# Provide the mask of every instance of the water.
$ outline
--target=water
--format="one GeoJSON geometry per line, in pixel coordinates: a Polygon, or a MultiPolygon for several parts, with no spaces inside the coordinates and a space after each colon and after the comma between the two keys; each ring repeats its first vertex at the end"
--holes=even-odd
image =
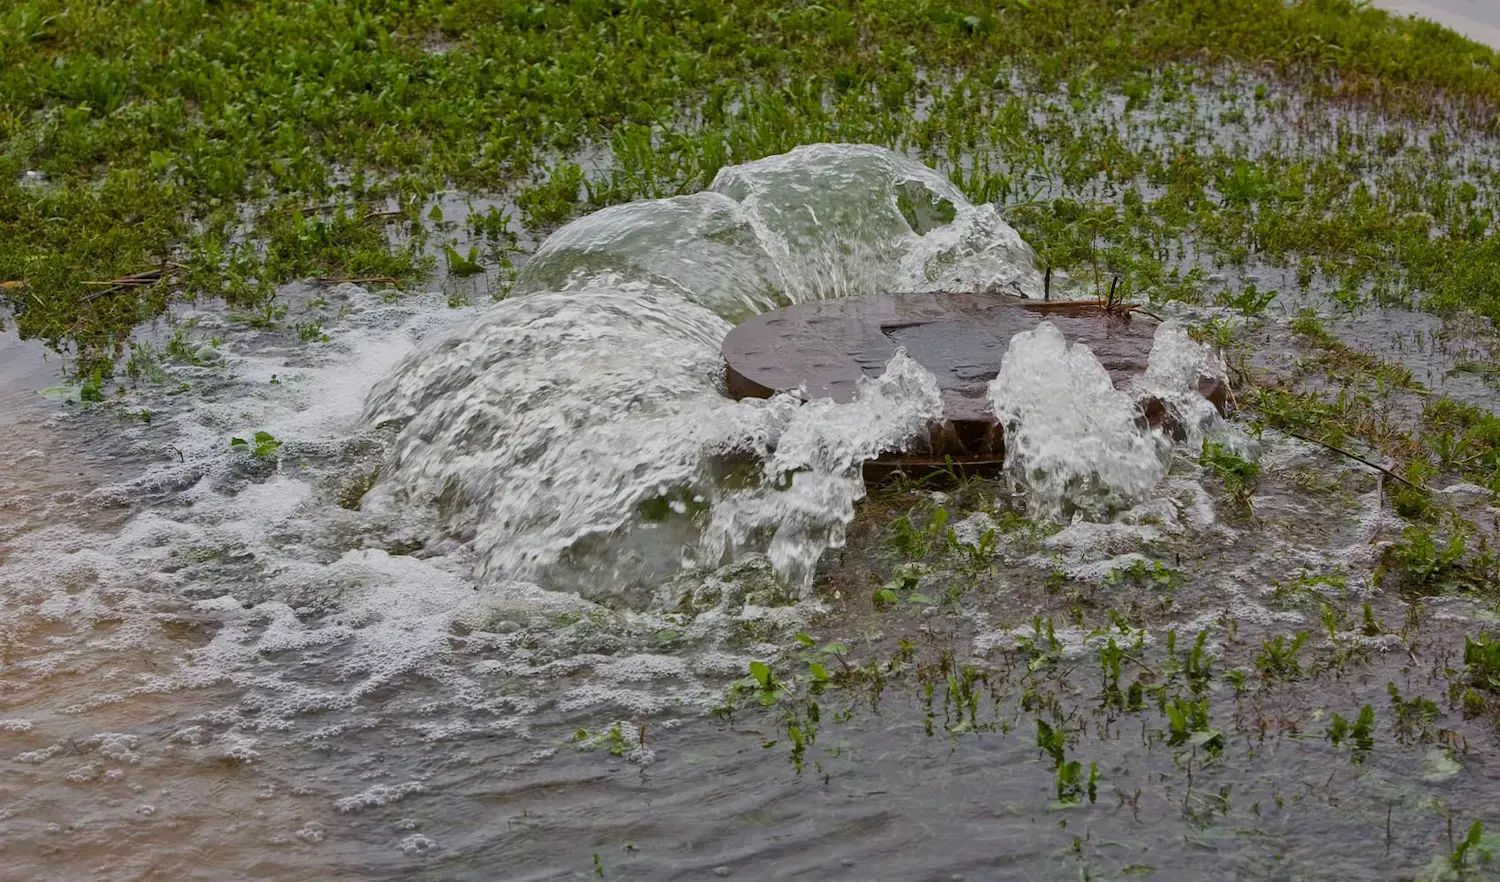
{"type": "MultiPolygon", "coordinates": [[[[715,483],[734,467],[727,461],[773,447],[790,419],[789,403],[729,402],[722,393],[720,344],[733,321],[783,304],[846,294],[989,286],[1041,293],[1029,250],[990,206],[972,206],[942,177],[918,164],[877,148],[817,145],[722,172],[707,193],[609,208],[565,227],[547,241],[519,276],[513,296],[474,321],[422,347],[374,390],[365,423],[398,425],[392,457],[371,502],[378,507],[420,506],[430,511],[448,539],[469,545],[481,559],[481,577],[531,578],[585,541],[608,542],[632,528],[641,508],[663,511],[649,543],[618,546],[607,591],[632,569],[645,579],[681,558],[671,550],[692,539],[669,515],[712,504],[715,483]],[[913,206],[943,206],[948,222],[935,225],[913,206]]],[[[784,573],[805,585],[817,553],[788,551],[784,533],[772,556],[784,573]]],[[[751,532],[781,518],[772,511],[742,518],[751,532]]],[[[909,422],[925,425],[932,406],[928,400],[909,422]]],[[[858,463],[857,449],[845,455],[837,471],[858,463]]],[[[741,543],[732,535],[716,540],[719,548],[741,543]]],[[[883,450],[907,438],[872,442],[883,450]]]]}
{"type": "Polygon", "coordinates": [[[442,295],[390,298],[352,286],[283,292],[292,314],[327,317],[328,344],[239,325],[210,307],[178,317],[215,354],[199,366],[178,364],[123,403],[86,407],[32,394],[51,382],[48,365],[8,357],[3,441],[23,465],[0,482],[0,845],[14,878],[299,877],[492,879],[961,878],[1176,878],[1427,873],[1449,818],[1494,817],[1493,734],[1445,706],[1438,724],[1455,737],[1398,740],[1385,684],[1443,700],[1444,646],[1480,612],[1463,601],[1438,601],[1421,616],[1423,638],[1396,652],[1403,606],[1365,580],[1382,540],[1400,529],[1369,470],[1268,432],[1253,519],[1227,508],[1193,455],[1197,436],[1229,430],[1203,413],[1183,446],[1135,425],[1130,398],[1144,391],[1197,408],[1183,389],[1219,365],[1172,323],[1162,325],[1141,389],[1116,391],[1088,350],[1067,347],[1047,324],[1017,337],[991,393],[1013,427],[1015,497],[1002,484],[867,489],[857,463],[918,435],[938,407],[931,376],[900,355],[850,403],[727,400],[721,390],[717,346],[735,319],[784,302],[875,291],[989,287],[1038,293],[1027,249],[989,206],[971,206],[933,172],[876,148],[816,146],[724,172],[707,194],[608,209],[559,231],[524,269],[513,298],[483,309],[451,310],[442,295]],[[1162,715],[1103,703],[1099,650],[1113,638],[1130,653],[1121,683],[1169,684],[1194,700],[1179,658],[1200,628],[1218,670],[1254,669],[1261,638],[1319,627],[1320,607],[1284,587],[1305,573],[1348,577],[1312,588],[1339,616],[1307,656],[1329,672],[1237,692],[1217,678],[1203,698],[1226,749],[1168,744],[1162,715]],[[1061,809],[1052,758],[1037,747],[1036,718],[1067,732],[1066,758],[1099,765],[1096,799],[1061,809]],[[1380,710],[1379,747],[1359,765],[1320,737],[1330,712],[1353,718],[1366,702],[1380,710]],[[229,445],[260,430],[282,443],[258,457],[229,445]],[[1386,633],[1362,634],[1359,604],[1369,598],[1386,633]],[[746,678],[752,660],[771,664],[773,689],[746,678]],[[1333,486],[1299,484],[1308,468],[1333,486]]]}

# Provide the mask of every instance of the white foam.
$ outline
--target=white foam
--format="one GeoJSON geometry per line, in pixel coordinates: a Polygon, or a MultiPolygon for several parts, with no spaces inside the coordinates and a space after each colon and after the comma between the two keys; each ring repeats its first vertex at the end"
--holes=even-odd
{"type": "Polygon", "coordinates": [[[1087,346],[1068,343],[1053,324],[1044,321],[1034,329],[1016,334],[1003,358],[1000,372],[990,385],[990,395],[1006,434],[1006,474],[1025,490],[1028,509],[1033,516],[1064,520],[1076,512],[1097,517],[1141,499],[1167,471],[1160,436],[1137,426],[1138,408],[1130,395],[1115,388],[1108,373],[1087,346]]]}

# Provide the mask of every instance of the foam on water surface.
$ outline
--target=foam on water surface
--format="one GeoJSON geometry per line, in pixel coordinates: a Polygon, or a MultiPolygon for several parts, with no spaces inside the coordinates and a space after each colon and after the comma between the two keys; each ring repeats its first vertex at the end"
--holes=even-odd
{"type": "MultiPolygon", "coordinates": [[[[1029,250],[990,206],[972,206],[937,173],[877,148],[818,146],[723,172],[708,193],[605,210],[557,232],[526,267],[509,301],[455,312],[440,295],[390,297],[349,285],[282,292],[294,309],[320,309],[328,342],[312,344],[238,323],[211,307],[179,312],[179,325],[206,339],[198,364],[165,364],[166,381],[137,394],[151,422],[111,423],[117,459],[81,488],[34,484],[9,512],[51,512],[16,522],[0,573],[0,621],[10,654],[0,684],[28,712],[7,715],[12,759],[36,771],[38,793],[84,767],[88,781],[105,781],[115,733],[137,739],[125,780],[178,767],[206,774],[223,762],[261,768],[270,753],[385,735],[436,744],[474,734],[526,738],[536,719],[702,712],[768,643],[742,640],[747,628],[766,638],[798,631],[818,604],[803,594],[824,548],[837,545],[863,491],[858,462],[909,441],[937,412],[932,377],[902,357],[847,406],[796,398],[734,403],[723,395],[718,348],[733,319],[792,300],[877,290],[928,290],[956,286],[1039,290],[1029,250]],[[228,443],[267,431],[281,446],[259,458],[228,443]],[[80,733],[73,721],[96,716],[110,726],[80,733]]],[[[340,789],[331,810],[413,792],[408,778],[340,789]]],[[[304,818],[276,836],[315,840],[304,818]]],[[[153,796],[152,816],[172,815],[174,800],[153,796]]],[[[139,821],[139,798],[120,809],[139,821]]]]}
{"type": "MultiPolygon", "coordinates": [[[[723,394],[719,347],[733,320],[783,302],[864,292],[991,288],[1039,294],[1029,249],[990,206],[973,206],[932,170],[877,148],[817,146],[723,171],[708,193],[613,208],[563,228],[535,254],[508,301],[455,312],[440,295],[391,297],[346,285],[327,290],[329,342],[312,345],[234,323],[210,308],[182,314],[198,333],[219,337],[210,366],[168,365],[170,380],[140,395],[153,420],[111,429],[124,454],[90,491],[41,489],[61,516],[17,530],[0,573],[0,623],[9,653],[0,688],[27,712],[6,713],[0,730],[35,791],[140,779],[221,775],[224,768],[265,770],[303,752],[344,765],[304,793],[265,797],[245,784],[219,799],[227,806],[262,806],[287,842],[320,843],[328,827],[418,802],[433,784],[408,761],[396,772],[367,759],[389,749],[455,763],[444,751],[471,738],[507,739],[543,763],[555,746],[535,741],[539,728],[703,714],[755,658],[771,658],[822,609],[811,582],[824,551],[841,545],[864,489],[861,462],[912,442],[942,411],[934,378],[901,353],[847,405],[786,395],[736,403],[723,394]],[[282,446],[258,458],[228,441],[269,432],[282,446]],[[310,821],[298,802],[316,792],[322,821],[310,821]]],[[[991,391],[1012,439],[1012,472],[1040,514],[1090,514],[1048,543],[1080,570],[1099,563],[1099,536],[1119,532],[1118,543],[1213,523],[1200,494],[1163,478],[1163,439],[1136,426],[1131,395],[1113,389],[1097,360],[1044,325],[1015,339],[991,391]]],[[[1204,363],[1177,331],[1163,325],[1146,380],[1176,390],[1204,363]]],[[[117,807],[132,820],[172,815],[174,799],[134,793],[117,807]]],[[[432,839],[404,833],[389,845],[412,855],[436,849],[432,839]]]]}

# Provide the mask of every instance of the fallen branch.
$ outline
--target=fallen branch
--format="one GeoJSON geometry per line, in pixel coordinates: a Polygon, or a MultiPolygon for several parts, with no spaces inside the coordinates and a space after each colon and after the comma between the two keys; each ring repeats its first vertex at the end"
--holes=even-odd
{"type": "Polygon", "coordinates": [[[1388,468],[1377,464],[1354,453],[1321,440],[1290,430],[1282,429],[1281,431],[1286,435],[1318,445],[1368,466],[1412,488],[1424,493],[1430,492],[1425,487],[1414,483],[1388,468]]]}

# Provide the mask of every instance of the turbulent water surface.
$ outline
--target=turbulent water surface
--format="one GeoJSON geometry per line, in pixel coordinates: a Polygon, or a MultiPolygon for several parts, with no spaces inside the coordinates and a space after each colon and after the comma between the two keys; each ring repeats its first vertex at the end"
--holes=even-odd
{"type": "MultiPolygon", "coordinates": [[[[1140,390],[1118,390],[1088,349],[1068,345],[1048,323],[1016,337],[990,392],[1013,443],[1008,476],[951,534],[975,564],[961,573],[908,568],[885,590],[911,613],[895,624],[869,618],[890,516],[860,531],[861,461],[916,438],[940,410],[934,378],[901,353],[849,403],[727,399],[717,349],[733,321],[790,302],[878,291],[989,290],[1041,295],[1029,249],[991,206],[974,206],[931,170],[877,148],[818,145],[723,171],[705,193],[609,208],[558,231],[532,256],[509,300],[456,312],[440,297],[391,297],[352,286],[282,292],[295,311],[329,318],[327,344],[237,325],[212,308],[177,317],[203,345],[194,364],[173,364],[127,403],[84,406],[76,388],[32,394],[57,376],[17,342],[6,341],[2,441],[14,467],[0,479],[0,841],[8,878],[812,878],[1165,878],[1260,874],[1263,862],[1312,867],[1330,851],[1348,868],[1376,867],[1358,845],[1387,803],[1418,813],[1422,798],[1394,756],[1334,785],[1318,760],[1280,739],[1291,776],[1274,780],[1241,749],[1225,768],[1251,795],[1233,806],[1178,783],[1184,759],[1138,732],[1105,726],[1104,794],[1086,807],[1062,810],[1029,713],[1002,704],[998,666],[990,722],[933,721],[953,708],[922,685],[861,686],[823,712],[763,710],[742,681],[756,660],[787,670],[789,653],[836,640],[816,669],[936,646],[957,708],[977,687],[952,659],[1010,659],[1027,645],[1058,661],[1090,657],[1101,636],[1067,624],[1065,608],[1135,604],[1142,652],[1173,627],[1186,636],[1236,614],[1248,629],[1277,620],[1255,593],[1268,573],[1369,562],[1377,533],[1397,529],[1367,471],[1348,466],[1350,494],[1324,508],[1267,489],[1259,510],[1297,525],[1272,549],[1220,516],[1190,458],[1204,436],[1255,448],[1188,393],[1200,375],[1224,370],[1173,321],[1162,325],[1140,390]],[[1190,430],[1186,446],[1137,425],[1133,392],[1171,401],[1190,430]],[[1142,553],[1175,541],[1207,549],[1183,565],[1189,585],[1154,584],[1142,553]],[[1006,493],[1048,529],[1023,541],[1005,531],[991,502],[1006,493]],[[973,584],[952,616],[912,585],[973,584]],[[1059,601],[1058,583],[1096,595],[1059,601]],[[820,724],[817,748],[798,746],[820,724]]],[[[1433,821],[1386,844],[1391,866],[1424,867],[1433,821]]],[[[1316,462],[1311,446],[1265,438],[1267,463],[1316,462]]]]}

